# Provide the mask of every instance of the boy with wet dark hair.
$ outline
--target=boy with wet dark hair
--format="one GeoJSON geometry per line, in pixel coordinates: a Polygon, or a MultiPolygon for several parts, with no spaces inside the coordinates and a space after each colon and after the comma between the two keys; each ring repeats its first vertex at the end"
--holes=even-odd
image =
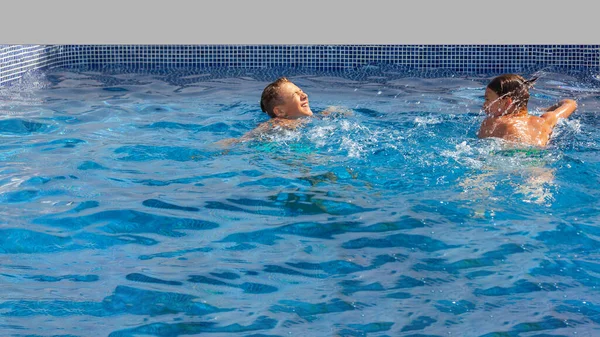
{"type": "MultiPolygon", "coordinates": [[[[313,113],[309,104],[308,95],[301,89],[285,77],[281,77],[266,86],[262,93],[260,103],[261,110],[269,115],[270,119],[238,139],[228,139],[218,142],[223,145],[228,145],[256,138],[256,137],[273,131],[282,130],[294,130],[309,121],[306,117],[312,117],[313,113]]],[[[351,115],[350,111],[346,109],[338,107],[328,107],[326,110],[319,113],[324,116],[330,116],[335,113],[342,115],[351,115]]]]}
{"type": "Polygon", "coordinates": [[[529,115],[527,108],[529,97],[529,90],[537,79],[525,80],[522,76],[514,74],[504,74],[493,79],[488,85],[485,92],[485,101],[482,107],[487,116],[482,123],[478,134],[479,138],[495,137],[514,142],[542,147],[547,145],[553,130],[559,119],[569,117],[578,106],[573,99],[565,99],[546,109],[541,117],[529,115]]]}
{"type": "Polygon", "coordinates": [[[308,102],[308,95],[284,76],[266,86],[262,92],[260,105],[262,111],[267,113],[272,118],[297,119],[303,117],[308,117],[313,115],[308,102]]]}

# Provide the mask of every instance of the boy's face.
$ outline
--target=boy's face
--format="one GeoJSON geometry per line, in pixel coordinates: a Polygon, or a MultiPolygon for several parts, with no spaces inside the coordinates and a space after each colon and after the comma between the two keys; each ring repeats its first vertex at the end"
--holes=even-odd
{"type": "Polygon", "coordinates": [[[274,108],[275,113],[277,117],[289,119],[296,119],[298,118],[312,116],[313,114],[310,108],[307,94],[294,84],[290,82],[286,82],[279,87],[279,94],[284,103],[279,105],[274,108]]]}
{"type": "Polygon", "coordinates": [[[485,101],[483,105],[483,109],[486,114],[491,117],[497,117],[503,115],[506,111],[507,108],[506,103],[507,98],[501,98],[492,90],[486,87],[485,96],[485,101]]]}

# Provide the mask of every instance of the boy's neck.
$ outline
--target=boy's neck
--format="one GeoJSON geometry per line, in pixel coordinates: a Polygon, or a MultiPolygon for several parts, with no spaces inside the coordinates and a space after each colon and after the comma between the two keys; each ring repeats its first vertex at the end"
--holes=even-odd
{"type": "Polygon", "coordinates": [[[523,117],[528,116],[528,112],[526,108],[524,109],[504,115],[503,117],[523,117]]]}
{"type": "Polygon", "coordinates": [[[527,109],[523,109],[521,110],[509,113],[506,113],[498,116],[487,116],[488,119],[508,119],[520,117],[524,117],[529,115],[527,109]]]}

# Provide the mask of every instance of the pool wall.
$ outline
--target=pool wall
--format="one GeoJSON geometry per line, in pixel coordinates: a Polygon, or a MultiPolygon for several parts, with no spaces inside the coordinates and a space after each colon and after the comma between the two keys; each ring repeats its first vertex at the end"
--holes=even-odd
{"type": "Polygon", "coordinates": [[[358,68],[370,65],[395,65],[412,69],[446,69],[466,73],[496,74],[508,72],[522,72],[533,71],[550,67],[571,70],[600,70],[600,45],[0,45],[0,85],[7,84],[20,78],[29,71],[38,69],[67,68],[94,70],[120,67],[135,71],[144,71],[216,67],[241,68],[290,67],[317,69],[321,71],[358,68]]]}

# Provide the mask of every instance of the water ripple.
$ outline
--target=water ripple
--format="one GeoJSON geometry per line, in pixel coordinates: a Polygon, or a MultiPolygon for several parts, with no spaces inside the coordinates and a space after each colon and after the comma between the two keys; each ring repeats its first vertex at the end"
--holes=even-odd
{"type": "Polygon", "coordinates": [[[1,316],[25,316],[48,315],[59,317],[77,315],[87,315],[100,317],[125,314],[142,315],[166,315],[174,313],[183,313],[193,316],[198,316],[234,310],[232,309],[222,309],[206,304],[198,302],[198,297],[177,293],[153,291],[123,286],[118,286],[112,295],[105,298],[100,302],[86,302],[55,300],[39,301],[6,301],[0,303],[1,316]]]}
{"type": "Polygon", "coordinates": [[[458,247],[455,245],[448,245],[442,241],[431,238],[427,236],[407,234],[394,234],[381,239],[362,238],[349,241],[342,244],[342,247],[348,249],[359,249],[367,247],[382,248],[402,247],[409,248],[413,248],[430,252],[458,247]]]}
{"type": "Polygon", "coordinates": [[[549,316],[544,318],[542,321],[523,323],[518,324],[512,327],[509,331],[501,332],[495,332],[487,334],[482,335],[479,337],[487,337],[504,336],[502,335],[511,336],[518,336],[524,333],[528,333],[541,331],[548,330],[550,331],[562,328],[568,327],[567,323],[563,320],[549,316]]]}
{"type": "Polygon", "coordinates": [[[5,254],[25,254],[48,253],[66,251],[76,251],[86,249],[103,249],[117,245],[131,244],[148,245],[155,245],[158,241],[133,235],[125,235],[109,236],[90,233],[80,233],[73,236],[60,236],[22,229],[0,229],[0,253],[5,254]]]}
{"type": "Polygon", "coordinates": [[[155,199],[147,199],[142,202],[143,205],[148,207],[155,208],[186,211],[191,212],[198,212],[199,210],[198,208],[192,207],[185,207],[172,204],[168,203],[155,199]]]}
{"type": "Polygon", "coordinates": [[[155,160],[170,160],[183,162],[188,161],[197,161],[206,159],[206,154],[202,151],[183,147],[153,146],[138,145],[134,146],[123,146],[118,148],[113,151],[117,154],[125,154],[125,156],[119,158],[118,160],[139,162],[155,160]]]}
{"type": "Polygon", "coordinates": [[[245,326],[236,323],[225,326],[219,326],[213,322],[198,322],[176,323],[171,324],[165,323],[156,323],[133,328],[110,332],[109,337],[132,337],[142,335],[147,335],[163,337],[176,336],[184,334],[219,333],[241,333],[260,330],[266,330],[273,329],[278,322],[274,319],[263,316],[256,319],[255,323],[245,326]]]}
{"type": "MultiPolygon", "coordinates": [[[[410,218],[406,218],[400,221],[396,222],[379,223],[363,227],[357,222],[307,223],[303,222],[282,226],[272,229],[268,229],[252,232],[231,234],[224,238],[221,242],[234,242],[238,243],[247,242],[254,242],[269,245],[275,244],[275,241],[284,239],[279,235],[288,234],[314,238],[332,239],[337,235],[354,232],[357,233],[365,232],[370,233],[393,231],[424,226],[421,222],[410,218]]],[[[354,249],[356,245],[364,244],[365,246],[370,243],[360,241],[353,241],[350,243],[344,243],[341,247],[354,249]]],[[[439,241],[418,236],[416,237],[429,243],[435,243],[439,245],[439,241]]],[[[451,248],[449,246],[439,249],[451,248]]]]}
{"type": "Polygon", "coordinates": [[[219,286],[223,286],[237,288],[242,289],[245,293],[258,294],[272,293],[278,290],[278,288],[269,285],[247,282],[238,285],[222,281],[199,275],[191,275],[188,279],[189,282],[196,283],[200,283],[219,286]]]}
{"type": "Polygon", "coordinates": [[[309,321],[316,319],[315,315],[325,314],[329,313],[351,311],[359,309],[365,305],[358,303],[351,303],[338,299],[332,299],[329,303],[325,302],[312,304],[312,303],[289,300],[280,300],[278,305],[273,305],[269,310],[274,313],[280,312],[293,313],[309,321]]]}
{"type": "Polygon", "coordinates": [[[554,291],[558,290],[558,285],[549,283],[534,283],[530,281],[522,279],[515,282],[512,287],[504,287],[496,286],[491,288],[485,289],[475,289],[473,293],[477,295],[492,296],[504,296],[518,294],[535,292],[542,291],[548,292],[549,291],[554,291]]]}
{"type": "Polygon", "coordinates": [[[51,125],[38,122],[20,119],[5,119],[0,121],[0,133],[14,134],[27,135],[37,133],[46,133],[51,131],[55,129],[55,127],[51,125]]]}
{"type": "Polygon", "coordinates": [[[218,227],[218,224],[212,222],[187,218],[182,218],[161,216],[132,210],[112,210],[99,212],[94,214],[76,217],[64,217],[60,218],[46,217],[42,217],[34,220],[34,223],[63,228],[70,230],[76,230],[100,223],[108,223],[99,228],[108,233],[153,233],[166,236],[175,237],[183,236],[186,234],[175,230],[210,230],[218,227]]]}
{"type": "Polygon", "coordinates": [[[423,262],[415,265],[414,270],[444,271],[450,273],[455,273],[461,270],[466,269],[493,266],[497,264],[498,262],[503,261],[510,255],[518,253],[522,253],[526,251],[524,247],[516,244],[504,244],[496,250],[485,253],[479,258],[462,259],[462,260],[446,264],[444,259],[424,259],[423,262]]]}
{"type": "Polygon", "coordinates": [[[59,282],[63,280],[68,280],[74,282],[94,282],[99,280],[99,275],[67,275],[61,276],[55,277],[57,276],[39,275],[35,275],[33,276],[27,276],[26,278],[35,280],[41,282],[59,282]]]}
{"type": "Polygon", "coordinates": [[[126,279],[132,281],[136,282],[149,283],[158,284],[173,285],[178,286],[183,284],[182,282],[174,281],[168,281],[148,276],[138,273],[134,273],[126,275],[126,279]]]}
{"type": "Polygon", "coordinates": [[[184,255],[188,253],[199,252],[209,252],[213,250],[212,248],[206,247],[200,247],[202,248],[188,249],[170,252],[164,252],[146,255],[140,255],[139,258],[141,260],[150,260],[156,258],[166,258],[168,259],[184,255]]]}

